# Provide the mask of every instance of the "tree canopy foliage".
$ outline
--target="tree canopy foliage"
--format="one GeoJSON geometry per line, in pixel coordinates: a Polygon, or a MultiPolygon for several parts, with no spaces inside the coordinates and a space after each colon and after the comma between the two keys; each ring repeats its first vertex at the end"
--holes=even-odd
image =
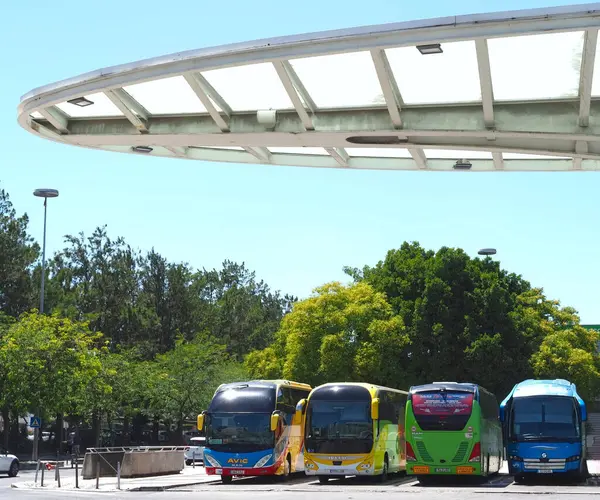
{"type": "Polygon", "coordinates": [[[436,380],[473,381],[504,397],[516,382],[535,376],[565,376],[580,385],[584,393],[591,394],[598,373],[597,334],[579,327],[579,319],[572,308],[562,308],[558,302],[547,299],[540,288],[534,288],[520,276],[503,270],[491,259],[470,258],[463,250],[443,247],[436,252],[423,249],[418,243],[404,243],[400,249],[389,251],[385,259],[374,266],[361,269],[345,268],[355,283],[349,286],[332,284],[316,289],[313,296],[296,304],[292,312],[284,318],[275,343],[264,350],[251,353],[245,362],[251,375],[285,376],[309,381],[314,384],[336,380],[361,380],[402,388],[436,380]]]}

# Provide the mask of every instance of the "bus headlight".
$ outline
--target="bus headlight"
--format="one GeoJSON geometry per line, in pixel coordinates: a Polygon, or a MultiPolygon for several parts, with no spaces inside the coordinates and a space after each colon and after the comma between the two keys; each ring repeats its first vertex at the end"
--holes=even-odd
{"type": "Polygon", "coordinates": [[[305,468],[309,470],[313,470],[317,469],[317,467],[315,463],[305,461],[305,468]]]}
{"type": "Polygon", "coordinates": [[[221,467],[220,463],[215,459],[209,455],[207,454],[205,454],[205,459],[209,464],[210,466],[215,467],[221,467]]]}
{"type": "Polygon", "coordinates": [[[254,466],[255,467],[262,467],[269,461],[272,456],[272,453],[261,458],[254,466]]]}
{"type": "Polygon", "coordinates": [[[566,459],[566,462],[574,462],[580,460],[580,455],[573,455],[575,456],[571,456],[566,459]]]}
{"type": "Polygon", "coordinates": [[[522,462],[523,460],[523,458],[519,456],[514,455],[510,455],[509,458],[509,460],[522,462]]]}
{"type": "Polygon", "coordinates": [[[372,467],[372,464],[369,462],[365,462],[360,464],[359,464],[357,468],[359,470],[363,470],[368,469],[372,467]]]}

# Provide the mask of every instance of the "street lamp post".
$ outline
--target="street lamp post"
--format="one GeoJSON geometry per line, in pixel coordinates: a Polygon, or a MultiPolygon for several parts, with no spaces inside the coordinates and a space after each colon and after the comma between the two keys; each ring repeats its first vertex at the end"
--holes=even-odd
{"type": "MultiPolygon", "coordinates": [[[[46,232],[47,210],[47,198],[56,198],[59,194],[58,190],[54,189],[41,188],[34,191],[34,196],[44,198],[44,218],[43,241],[43,250],[42,257],[41,278],[40,301],[39,313],[43,315],[44,309],[45,283],[45,265],[46,243],[46,232]]],[[[32,456],[32,461],[37,461],[38,457],[39,433],[39,427],[34,427],[34,438],[32,456]]],[[[37,411],[39,418],[40,411],[37,411]]]]}

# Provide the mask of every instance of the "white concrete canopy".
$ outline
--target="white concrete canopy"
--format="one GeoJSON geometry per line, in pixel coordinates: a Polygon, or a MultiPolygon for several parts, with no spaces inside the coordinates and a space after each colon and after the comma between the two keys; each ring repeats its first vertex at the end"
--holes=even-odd
{"type": "Polygon", "coordinates": [[[33,90],[21,99],[17,119],[23,128],[42,137],[72,145],[127,153],[198,160],[318,167],[403,170],[536,171],[600,170],[600,58],[596,58],[600,20],[600,3],[575,6],[453,17],[290,36],[195,50],[98,70],[33,90]]]}

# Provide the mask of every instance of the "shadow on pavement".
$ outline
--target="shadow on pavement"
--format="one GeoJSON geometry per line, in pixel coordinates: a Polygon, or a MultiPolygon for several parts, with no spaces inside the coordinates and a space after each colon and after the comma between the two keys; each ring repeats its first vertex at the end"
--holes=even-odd
{"type": "Polygon", "coordinates": [[[475,477],[453,476],[427,476],[422,478],[413,486],[422,488],[435,487],[484,488],[505,488],[513,484],[514,480],[512,476],[504,474],[497,474],[489,477],[473,476],[475,477]]]}

